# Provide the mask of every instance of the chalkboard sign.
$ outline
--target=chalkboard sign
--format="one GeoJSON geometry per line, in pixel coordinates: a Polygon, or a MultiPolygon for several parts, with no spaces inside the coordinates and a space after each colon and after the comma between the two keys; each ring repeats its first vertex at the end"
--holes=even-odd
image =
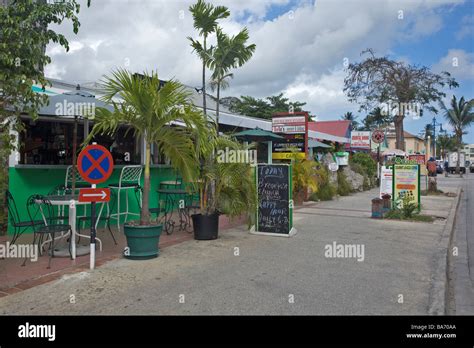
{"type": "Polygon", "coordinates": [[[292,228],[292,206],[290,202],[292,190],[291,185],[291,166],[284,164],[259,164],[257,167],[256,180],[257,184],[258,204],[256,222],[256,232],[279,234],[289,234],[292,228]]]}

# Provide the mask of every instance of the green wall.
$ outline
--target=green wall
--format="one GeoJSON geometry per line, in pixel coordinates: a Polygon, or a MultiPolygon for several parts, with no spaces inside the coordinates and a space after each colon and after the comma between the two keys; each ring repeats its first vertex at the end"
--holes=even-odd
{"type": "MultiPolygon", "coordinates": [[[[64,184],[65,180],[66,168],[31,168],[9,167],[9,189],[15,200],[22,221],[30,220],[26,208],[26,202],[29,196],[33,194],[46,194],[58,185],[64,184]]],[[[156,191],[161,181],[174,179],[176,175],[172,168],[168,166],[160,166],[162,167],[151,168],[151,182],[150,207],[158,207],[158,195],[156,191]]],[[[116,168],[108,181],[96,187],[106,187],[111,183],[118,183],[120,175],[121,168],[116,168]]],[[[129,193],[129,210],[133,212],[139,212],[138,206],[134,194],[131,190],[129,193]]],[[[9,222],[8,234],[13,234],[13,229],[9,222]]],[[[124,192],[121,197],[121,207],[125,197],[124,192]]],[[[78,213],[82,214],[83,208],[79,206],[78,213]]],[[[135,216],[130,216],[128,220],[139,218],[135,216]]],[[[143,172],[141,183],[143,187],[143,172]]]]}

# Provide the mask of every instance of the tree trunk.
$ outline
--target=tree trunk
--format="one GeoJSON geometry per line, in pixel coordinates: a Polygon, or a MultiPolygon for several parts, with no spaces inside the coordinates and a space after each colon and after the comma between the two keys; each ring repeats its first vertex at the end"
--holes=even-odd
{"type": "Polygon", "coordinates": [[[219,121],[219,117],[220,99],[220,81],[217,85],[217,96],[216,113],[216,123],[217,133],[219,136],[219,128],[220,130],[219,121]]]}
{"type": "Polygon", "coordinates": [[[394,117],[395,130],[396,136],[396,149],[400,150],[405,151],[404,133],[403,124],[404,116],[402,115],[398,115],[394,117]]]}
{"type": "Polygon", "coordinates": [[[140,216],[140,225],[146,225],[150,224],[149,201],[150,185],[150,170],[151,148],[151,144],[148,142],[146,142],[146,153],[145,164],[144,183],[142,200],[142,204],[140,216]]]}
{"type": "Polygon", "coordinates": [[[206,79],[205,75],[206,63],[205,55],[207,54],[206,49],[206,40],[207,36],[205,34],[203,40],[204,56],[203,64],[202,79],[202,83],[203,103],[203,111],[205,116],[207,116],[206,93],[206,79]]]}

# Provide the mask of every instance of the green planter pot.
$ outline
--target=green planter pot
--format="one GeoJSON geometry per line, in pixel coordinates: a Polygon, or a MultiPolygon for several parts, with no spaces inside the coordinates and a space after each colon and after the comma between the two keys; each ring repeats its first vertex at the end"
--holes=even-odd
{"type": "Polygon", "coordinates": [[[158,257],[159,253],[159,240],[162,230],[162,225],[148,225],[144,226],[124,224],[124,232],[127,239],[128,253],[124,252],[124,256],[129,259],[138,260],[144,260],[158,257]]]}

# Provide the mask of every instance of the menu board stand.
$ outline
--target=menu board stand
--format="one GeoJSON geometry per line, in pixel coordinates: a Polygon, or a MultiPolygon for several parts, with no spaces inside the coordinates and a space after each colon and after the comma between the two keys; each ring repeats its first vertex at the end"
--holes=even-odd
{"type": "Polygon", "coordinates": [[[296,234],[297,230],[293,226],[293,210],[292,189],[292,169],[291,165],[285,164],[258,164],[256,168],[257,201],[256,223],[250,230],[251,234],[285,237],[290,237],[296,234]]]}

